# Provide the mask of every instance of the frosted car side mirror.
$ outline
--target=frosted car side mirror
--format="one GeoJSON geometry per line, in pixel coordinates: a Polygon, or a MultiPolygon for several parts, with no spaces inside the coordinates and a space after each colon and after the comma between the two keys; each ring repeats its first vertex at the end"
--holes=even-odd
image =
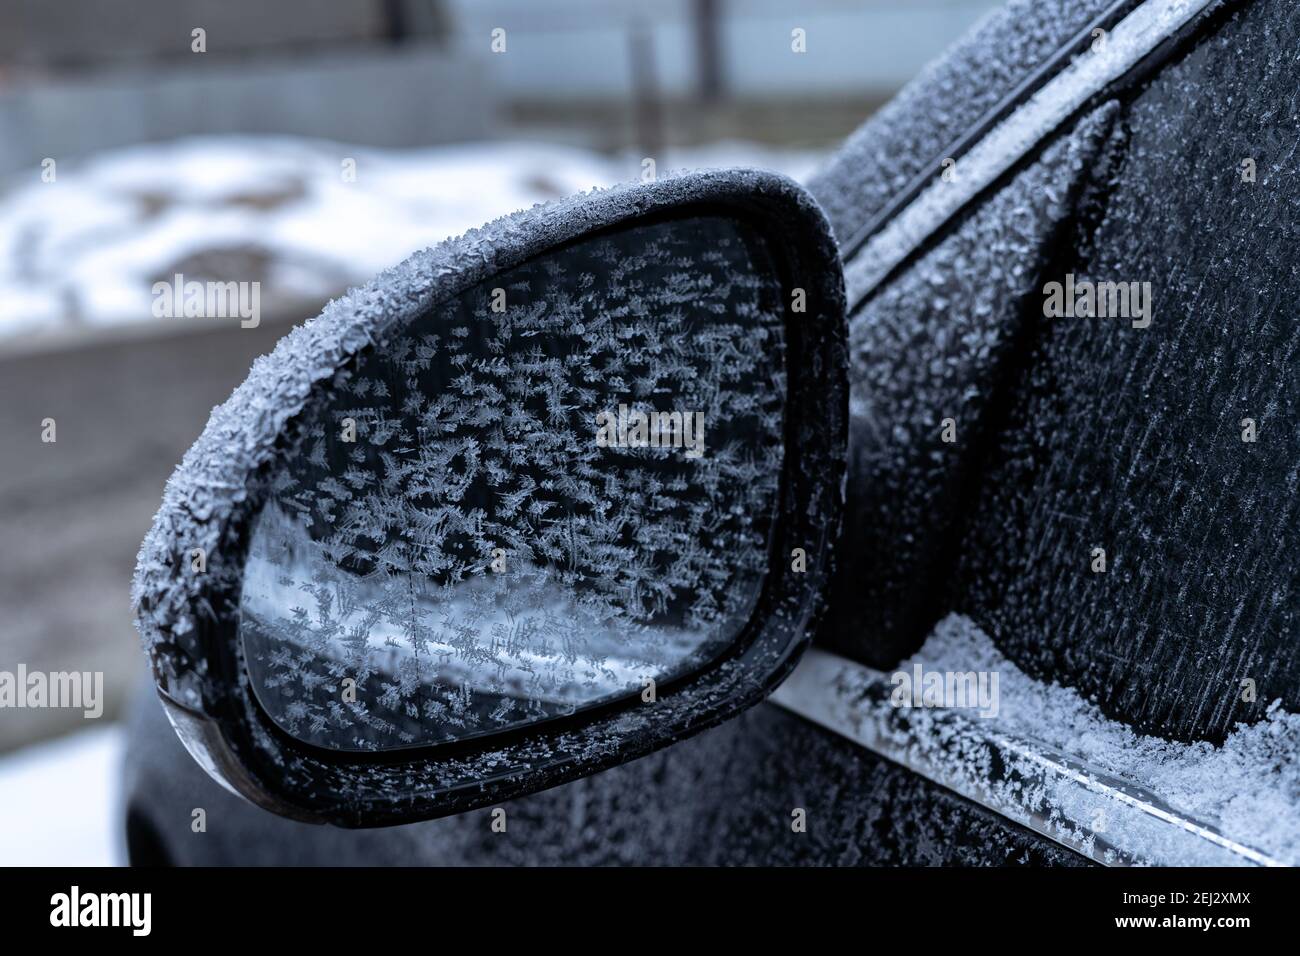
{"type": "Polygon", "coordinates": [[[288,335],[219,409],[167,485],[162,506],[141,551],[135,585],[138,623],[167,713],[191,753],[221,783],[267,809],[294,818],[354,826],[398,823],[458,812],[547,787],[626,761],[720,722],[763,698],[792,669],[821,611],[842,504],[847,397],[843,287],[836,246],[817,207],[796,185],[775,175],[747,171],[706,173],[598,192],[517,214],[414,256],[288,335]]]}

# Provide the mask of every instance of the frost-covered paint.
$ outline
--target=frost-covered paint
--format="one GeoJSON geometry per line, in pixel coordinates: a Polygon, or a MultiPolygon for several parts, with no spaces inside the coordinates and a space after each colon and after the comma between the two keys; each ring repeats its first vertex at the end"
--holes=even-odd
{"type": "Polygon", "coordinates": [[[1104,41],[1080,56],[977,143],[951,167],[955,175],[942,175],[933,185],[897,215],[861,249],[848,258],[845,269],[850,309],[865,299],[889,273],[962,208],[1023,157],[1084,104],[1137,65],[1139,61],[1210,5],[1215,0],[1148,0],[1117,24],[1104,41]]]}

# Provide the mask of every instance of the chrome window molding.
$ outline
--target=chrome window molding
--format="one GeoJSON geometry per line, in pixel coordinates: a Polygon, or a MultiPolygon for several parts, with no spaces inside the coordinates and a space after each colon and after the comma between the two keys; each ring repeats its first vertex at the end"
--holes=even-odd
{"type": "Polygon", "coordinates": [[[1106,866],[1283,866],[1288,864],[1182,812],[1145,786],[1128,782],[1044,743],[1004,731],[997,723],[954,708],[904,708],[891,704],[891,675],[813,647],[772,697],[772,702],[1062,845],[1106,866]],[[1095,827],[1098,819],[1107,821],[1101,832],[1095,827]]]}
{"type": "MultiPolygon", "coordinates": [[[[965,137],[929,166],[929,186],[904,190],[902,208],[888,207],[887,215],[874,220],[844,245],[845,279],[851,316],[888,276],[946,224],[1085,105],[1141,66],[1156,50],[1220,4],[1220,0],[1146,0],[1113,25],[1095,51],[1090,45],[1066,64],[1055,58],[1050,66],[1061,68],[1032,92],[1020,89],[995,110],[1007,114],[970,145],[965,137]],[[950,160],[955,161],[951,179],[934,172],[950,160]]],[[[1077,45],[1077,38],[1062,51],[1068,53],[1077,45]]],[[[1090,40],[1091,26],[1084,34],[1090,40]]]]}

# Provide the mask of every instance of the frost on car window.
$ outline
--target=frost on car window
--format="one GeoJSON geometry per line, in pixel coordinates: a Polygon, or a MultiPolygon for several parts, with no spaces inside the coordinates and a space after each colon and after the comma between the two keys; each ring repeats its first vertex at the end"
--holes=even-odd
{"type": "Polygon", "coordinates": [[[272,719],[301,740],[336,749],[386,749],[466,738],[552,717],[655,687],[710,660],[739,636],[762,589],[779,480],[785,392],[782,288],[762,242],[737,221],[699,218],[627,229],[543,256],[441,305],[361,356],[305,414],[301,440],[277,476],[251,535],[240,613],[241,634],[253,689],[272,719]]]}

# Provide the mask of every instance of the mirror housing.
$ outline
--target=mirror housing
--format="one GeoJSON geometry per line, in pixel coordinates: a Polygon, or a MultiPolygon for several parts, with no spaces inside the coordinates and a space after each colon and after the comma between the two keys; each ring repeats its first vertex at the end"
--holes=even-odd
{"type": "Polygon", "coordinates": [[[846,343],[843,278],[834,237],[815,202],[795,183],[755,169],[698,173],[580,195],[509,216],[420,253],[338,300],[285,337],[213,416],[167,484],[161,507],[141,548],[133,590],[138,626],[164,706],[186,747],[219,783],[270,811],[296,819],[354,827],[398,824],[469,810],[565,782],[630,760],[717,724],[764,698],[788,674],[807,644],[823,609],[842,509],[847,412],[846,343]],[[508,270],[607,231],[689,216],[720,216],[743,221],[762,236],[773,252],[784,303],[785,344],[784,451],[768,548],[770,566],[751,617],[730,649],[696,671],[658,686],[653,703],[624,698],[541,723],[468,739],[391,751],[333,751],[296,739],[271,720],[256,698],[239,634],[241,595],[252,527],[267,500],[272,478],[303,439],[297,428],[313,401],[328,393],[365,350],[378,349],[432,309],[508,270]],[[203,554],[203,572],[191,570],[195,552],[203,554]]]}

